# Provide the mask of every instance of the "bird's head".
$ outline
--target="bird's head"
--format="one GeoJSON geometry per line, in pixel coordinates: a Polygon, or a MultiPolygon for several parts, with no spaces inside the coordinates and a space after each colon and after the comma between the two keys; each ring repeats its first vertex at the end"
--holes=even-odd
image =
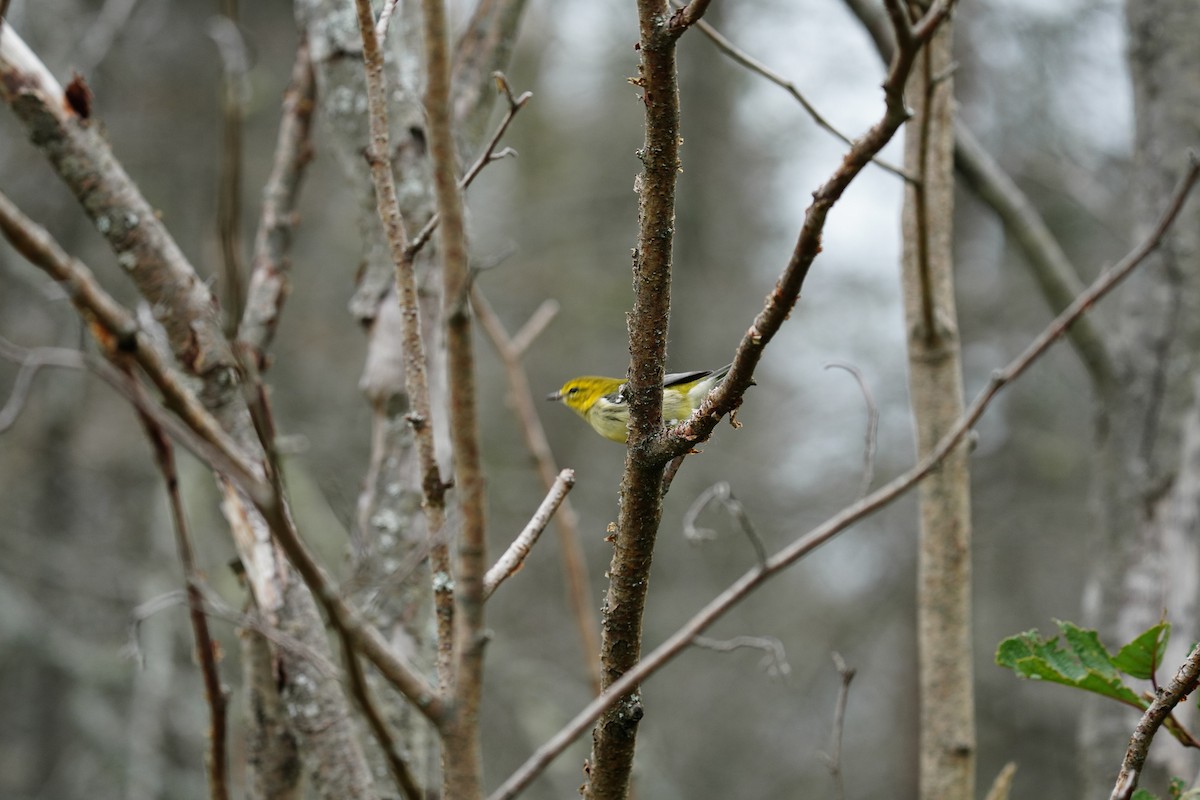
{"type": "Polygon", "coordinates": [[[561,402],[581,415],[585,415],[590,408],[602,397],[617,392],[624,380],[594,376],[584,376],[572,379],[566,382],[559,391],[554,392],[547,396],[547,400],[561,402]]]}

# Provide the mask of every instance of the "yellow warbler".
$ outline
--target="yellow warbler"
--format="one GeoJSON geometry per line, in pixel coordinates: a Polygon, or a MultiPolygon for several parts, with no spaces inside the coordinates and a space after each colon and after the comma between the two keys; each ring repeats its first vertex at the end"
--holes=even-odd
{"type": "MultiPolygon", "coordinates": [[[[547,400],[560,401],[580,415],[598,433],[608,439],[623,443],[628,439],[629,409],[625,379],[591,376],[582,376],[567,381],[560,390],[547,396],[547,400]]],[[[699,406],[707,395],[730,372],[731,364],[714,371],[698,371],[665,375],[663,391],[663,422],[669,426],[685,421],[699,406]]]]}

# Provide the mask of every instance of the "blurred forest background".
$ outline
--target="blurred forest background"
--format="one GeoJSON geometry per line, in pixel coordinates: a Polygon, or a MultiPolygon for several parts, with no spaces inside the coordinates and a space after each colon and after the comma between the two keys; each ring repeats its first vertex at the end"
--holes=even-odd
{"type": "MultiPolygon", "coordinates": [[[[41,372],[21,415],[0,437],[0,793],[7,798],[202,797],[205,713],[184,607],[177,602],[149,615],[143,605],[182,587],[163,491],[136,419],[124,402],[84,373],[41,372]]],[[[849,797],[915,797],[914,504],[908,499],[855,527],[744,602],[709,634],[778,637],[791,673],[773,678],[754,651],[691,651],[647,683],[636,781],[640,798],[832,797],[825,761],[839,682],[832,651],[854,668],[842,754],[849,797]]],[[[715,481],[728,480],[771,550],[786,543],[858,495],[866,414],[860,389],[831,362],[859,367],[880,409],[877,482],[913,461],[898,276],[900,181],[872,167],[835,209],[799,307],[766,355],[734,429],[722,424],[702,456],[688,459],[668,496],[647,617],[647,644],[657,643],[753,562],[753,551],[719,511],[702,520],[723,535],[699,547],[683,540],[681,520],[692,500],[715,481]]],[[[535,389],[550,391],[577,373],[624,374],[642,108],[634,88],[636,26],[631,3],[530,0],[509,81],[534,95],[504,141],[521,155],[490,166],[468,193],[474,259],[493,266],[478,281],[511,332],[548,298],[561,310],[525,357],[535,389]]],[[[1072,797],[1077,783],[1074,742],[1081,695],[1021,681],[991,663],[1001,637],[1079,616],[1089,531],[1090,390],[1074,353],[1061,345],[1000,399],[981,424],[973,460],[980,785],[1012,759],[1019,765],[1013,797],[1072,797]]],[[[1115,0],[977,0],[957,15],[957,91],[962,117],[1039,206],[1073,259],[1091,273],[1125,254],[1132,242],[1126,188],[1133,125],[1121,5],[1115,0]]],[[[817,128],[788,94],[725,58],[697,31],[680,45],[684,141],[669,357],[673,371],[724,365],[788,256],[812,189],[835,167],[845,146],[817,128]]],[[[61,81],[82,72],[114,149],[195,264],[216,275],[221,57],[212,35],[217,3],[158,0],[12,0],[8,18],[61,81]],[[115,10],[129,15],[115,30],[100,21],[115,10]]],[[[346,309],[358,262],[354,208],[316,122],[316,158],[303,188],[293,279],[268,378],[281,432],[294,444],[287,475],[307,532],[333,570],[344,564],[347,532],[366,462],[370,415],[358,388],[364,338],[346,309]]],[[[589,698],[589,678],[565,598],[555,538],[547,534],[521,573],[491,602],[484,744],[489,785],[501,779],[589,698]]],[[[706,19],[796,85],[840,130],[856,136],[880,113],[882,66],[867,36],[839,0],[715,2],[706,19]]],[[[958,288],[968,397],[1051,318],[1043,300],[992,214],[964,191],[958,201],[958,288]]],[[[292,6],[283,0],[243,2],[241,27],[248,49],[244,230],[253,231],[297,38],[292,6]]],[[[0,187],[127,303],[137,299],[104,243],[6,109],[0,115],[0,187]]],[[[526,521],[543,493],[507,403],[503,369],[482,336],[477,346],[492,545],[500,549],[526,521]]],[[[600,604],[623,449],[592,434],[568,410],[547,404],[542,415],[559,462],[578,471],[574,493],[596,606],[600,604]]],[[[23,345],[80,345],[78,317],[46,277],[0,244],[0,335],[23,345]]],[[[186,500],[206,576],[234,609],[244,600],[228,564],[235,557],[207,470],[186,460],[186,500]]],[[[579,743],[525,794],[531,798],[574,797],[587,744],[579,743]]],[[[237,685],[235,629],[220,622],[226,682],[237,685]]],[[[0,394],[7,397],[18,367],[0,360],[0,394]]],[[[899,140],[884,155],[900,161],[899,140]]]]}

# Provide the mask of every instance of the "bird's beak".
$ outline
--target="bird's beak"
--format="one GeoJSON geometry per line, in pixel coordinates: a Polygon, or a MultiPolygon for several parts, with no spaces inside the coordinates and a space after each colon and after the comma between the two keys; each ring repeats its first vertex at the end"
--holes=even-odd
{"type": "Polygon", "coordinates": [[[562,397],[562,393],[561,390],[550,393],[544,398],[548,401],[561,401],[562,397]]]}

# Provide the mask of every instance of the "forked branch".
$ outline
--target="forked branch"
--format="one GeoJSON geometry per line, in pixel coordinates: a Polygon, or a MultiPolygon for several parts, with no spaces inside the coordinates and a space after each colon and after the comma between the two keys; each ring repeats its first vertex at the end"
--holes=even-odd
{"type": "Polygon", "coordinates": [[[976,397],[960,420],[925,458],[881,488],[847,507],[770,557],[763,565],[753,567],[617,680],[528,758],[487,800],[508,800],[515,797],[613,704],[689,646],[693,639],[766,581],[848,528],[898,499],[934,470],[971,430],[1003,388],[1023,375],[1071,326],[1141,264],[1160,245],[1200,177],[1200,163],[1195,157],[1156,227],[1144,241],[1098,279],[1036,337],[1026,349],[1002,369],[994,373],[990,382],[976,397]]]}

